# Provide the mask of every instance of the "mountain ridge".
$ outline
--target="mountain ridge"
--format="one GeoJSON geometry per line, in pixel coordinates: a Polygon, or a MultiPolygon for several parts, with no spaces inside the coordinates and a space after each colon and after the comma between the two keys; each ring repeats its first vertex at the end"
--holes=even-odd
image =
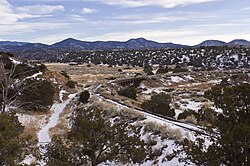
{"type": "Polygon", "coordinates": [[[242,39],[236,39],[232,41],[227,43],[223,41],[217,40],[206,40],[201,43],[197,45],[191,46],[179,44],[171,43],[172,42],[162,43],[151,40],[148,40],[144,38],[133,38],[126,41],[84,41],[72,38],[68,38],[50,45],[41,43],[21,42],[13,41],[0,41],[0,51],[18,52],[26,50],[39,51],[49,49],[55,51],[69,50],[74,51],[81,51],[85,50],[89,51],[100,50],[113,50],[117,49],[122,50],[131,50],[162,49],[170,49],[189,48],[217,46],[228,46],[232,47],[237,46],[250,47],[250,42],[246,40],[242,39]]]}

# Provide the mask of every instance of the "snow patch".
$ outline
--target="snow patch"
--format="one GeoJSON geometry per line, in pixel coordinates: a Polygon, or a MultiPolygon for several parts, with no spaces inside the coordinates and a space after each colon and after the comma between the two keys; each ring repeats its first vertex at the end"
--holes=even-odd
{"type": "Polygon", "coordinates": [[[37,73],[36,73],[31,76],[26,77],[25,80],[28,79],[30,79],[38,77],[38,76],[44,74],[41,72],[37,73]]]}
{"type": "Polygon", "coordinates": [[[183,77],[187,78],[186,79],[190,80],[194,80],[194,78],[192,76],[188,75],[183,77]]]}
{"type": "Polygon", "coordinates": [[[22,64],[22,62],[17,60],[15,60],[15,59],[10,57],[9,59],[15,64],[22,64]]]}
{"type": "Polygon", "coordinates": [[[27,155],[23,161],[20,163],[23,165],[31,165],[34,160],[35,162],[36,158],[31,154],[29,155],[27,155]]]}
{"type": "Polygon", "coordinates": [[[171,76],[171,81],[177,83],[182,81],[186,81],[184,79],[178,76],[171,76]]]}
{"type": "MultiPolygon", "coordinates": [[[[75,97],[76,94],[74,94],[67,96],[70,98],[61,103],[57,103],[53,104],[52,109],[51,107],[52,115],[50,118],[48,123],[39,131],[37,135],[39,144],[40,143],[46,143],[51,142],[51,138],[49,134],[49,130],[57,125],[59,119],[59,115],[63,112],[64,109],[73,97],[75,97]]],[[[63,94],[64,92],[64,90],[61,90],[59,94],[63,94]]],[[[62,99],[61,97],[60,99],[62,99]]]]}

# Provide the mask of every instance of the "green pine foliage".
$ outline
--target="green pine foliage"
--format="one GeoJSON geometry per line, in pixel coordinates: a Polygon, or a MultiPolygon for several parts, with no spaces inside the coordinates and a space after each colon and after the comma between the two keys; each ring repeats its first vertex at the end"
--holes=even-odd
{"type": "Polygon", "coordinates": [[[89,91],[85,90],[86,91],[81,92],[79,97],[79,101],[83,103],[87,103],[90,97],[90,95],[89,91]]]}
{"type": "Polygon", "coordinates": [[[6,166],[9,165],[17,165],[22,159],[20,154],[24,153],[25,143],[25,139],[21,137],[22,131],[23,133],[24,128],[19,122],[17,117],[12,114],[2,113],[4,114],[0,114],[0,165],[6,166]]]}
{"type": "Polygon", "coordinates": [[[52,105],[54,101],[54,97],[55,89],[52,84],[52,83],[46,80],[37,80],[30,79],[26,80],[26,85],[23,86],[29,85],[29,88],[24,89],[22,93],[19,97],[20,102],[21,104],[21,108],[23,108],[25,110],[38,111],[42,111],[46,110],[52,105]]]}
{"type": "Polygon", "coordinates": [[[66,86],[72,89],[76,87],[76,82],[71,80],[69,80],[66,84],[66,86]]]}
{"type": "Polygon", "coordinates": [[[173,117],[175,116],[175,112],[174,110],[170,108],[169,104],[171,103],[171,99],[170,95],[163,93],[162,93],[152,96],[150,100],[147,100],[142,103],[142,109],[146,111],[162,115],[164,116],[173,117]]]}
{"type": "Polygon", "coordinates": [[[218,117],[212,122],[214,126],[218,129],[220,136],[214,140],[212,145],[210,145],[206,151],[203,151],[204,140],[200,139],[195,143],[186,140],[184,143],[184,149],[188,154],[188,158],[192,161],[198,165],[250,165],[250,155],[249,151],[250,139],[250,84],[240,84],[242,85],[230,86],[218,85],[214,87],[209,91],[208,90],[205,94],[209,99],[213,101],[216,107],[222,109],[223,113],[218,115],[218,117]]]}
{"type": "Polygon", "coordinates": [[[145,65],[144,68],[144,72],[148,75],[154,75],[153,70],[153,68],[149,65],[145,65]]]}
{"type": "Polygon", "coordinates": [[[139,130],[125,121],[125,119],[121,117],[117,118],[112,125],[109,120],[105,119],[106,115],[106,111],[101,111],[98,109],[90,110],[78,110],[77,114],[73,120],[73,124],[71,130],[68,134],[65,139],[57,138],[53,139],[51,143],[47,147],[47,152],[45,156],[46,161],[48,165],[68,165],[72,166],[85,165],[90,165],[95,166],[103,162],[108,161],[112,161],[126,163],[139,163],[143,162],[146,157],[146,153],[144,141],[140,140],[139,135],[139,130]],[[133,133],[135,134],[128,134],[133,133]]]}
{"type": "Polygon", "coordinates": [[[47,70],[47,68],[45,64],[41,64],[38,66],[40,71],[45,72],[43,71],[47,70]]]}
{"type": "Polygon", "coordinates": [[[194,115],[196,117],[197,117],[197,113],[195,111],[189,110],[185,110],[185,111],[179,114],[177,118],[179,120],[185,119],[189,116],[194,115]]]}
{"type": "Polygon", "coordinates": [[[70,79],[70,77],[67,73],[66,71],[62,71],[59,73],[65,77],[65,78],[70,79]]]}
{"type": "Polygon", "coordinates": [[[136,100],[137,95],[137,91],[136,87],[132,86],[127,86],[129,87],[126,87],[118,91],[118,94],[122,96],[123,96],[136,100]]]}
{"type": "Polygon", "coordinates": [[[169,70],[167,66],[163,67],[165,66],[159,66],[158,70],[157,70],[156,74],[161,74],[168,73],[169,70]]]}

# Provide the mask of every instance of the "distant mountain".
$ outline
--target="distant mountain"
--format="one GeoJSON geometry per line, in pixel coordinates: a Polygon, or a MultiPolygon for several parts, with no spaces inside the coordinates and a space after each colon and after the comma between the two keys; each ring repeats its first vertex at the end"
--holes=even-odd
{"type": "Polygon", "coordinates": [[[229,46],[248,46],[246,47],[250,46],[250,42],[246,40],[242,39],[238,39],[234,40],[228,43],[229,46]]]}
{"type": "Polygon", "coordinates": [[[246,40],[242,39],[237,39],[232,41],[228,43],[227,43],[223,41],[215,40],[207,40],[195,46],[197,47],[201,47],[201,46],[205,47],[212,46],[228,46],[233,47],[237,46],[250,47],[250,42],[246,40]]]}
{"type": "Polygon", "coordinates": [[[198,47],[202,47],[201,46],[203,47],[214,46],[226,46],[227,44],[227,43],[222,41],[216,40],[207,40],[197,45],[198,47]]]}
{"type": "Polygon", "coordinates": [[[113,41],[100,41],[90,42],[77,40],[72,38],[68,38],[68,39],[62,41],[54,44],[52,45],[59,48],[66,48],[72,50],[101,50],[120,49],[154,49],[165,48],[163,49],[172,48],[181,48],[188,47],[188,46],[170,43],[160,43],[153,41],[147,40],[143,38],[131,39],[125,42],[113,41]]]}
{"type": "Polygon", "coordinates": [[[28,42],[23,42],[9,41],[0,41],[0,47],[7,46],[22,46],[28,44],[28,42]]]}
{"type": "Polygon", "coordinates": [[[22,58],[33,59],[42,59],[46,56],[47,57],[53,57],[57,55],[60,56],[67,52],[77,52],[87,50],[89,51],[94,50],[138,50],[161,49],[168,49],[191,48],[195,48],[203,46],[203,47],[212,46],[223,46],[236,47],[241,46],[250,48],[250,42],[245,40],[241,39],[234,40],[228,43],[222,41],[216,40],[207,40],[199,44],[194,46],[190,46],[171,43],[161,43],[154,41],[144,39],[146,38],[141,38],[131,39],[127,41],[123,42],[119,41],[96,41],[92,42],[88,41],[83,41],[72,38],[69,38],[51,45],[48,45],[40,43],[17,42],[5,41],[0,41],[0,51],[8,52],[12,52],[17,56],[22,58]]]}

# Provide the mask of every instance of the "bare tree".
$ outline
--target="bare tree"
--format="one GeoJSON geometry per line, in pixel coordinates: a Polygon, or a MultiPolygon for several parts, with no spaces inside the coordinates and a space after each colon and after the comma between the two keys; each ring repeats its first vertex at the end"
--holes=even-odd
{"type": "Polygon", "coordinates": [[[13,63],[11,63],[11,67],[10,69],[6,69],[5,64],[3,61],[3,59],[1,59],[0,62],[0,81],[1,103],[1,113],[2,113],[6,112],[7,108],[7,106],[11,106],[15,103],[17,103],[16,100],[18,95],[20,95],[23,91],[28,89],[33,90],[35,89],[35,83],[29,84],[25,84],[25,79],[21,79],[19,80],[14,78],[19,77],[17,76],[33,71],[24,71],[20,73],[19,74],[16,70],[17,64],[13,63]]]}

